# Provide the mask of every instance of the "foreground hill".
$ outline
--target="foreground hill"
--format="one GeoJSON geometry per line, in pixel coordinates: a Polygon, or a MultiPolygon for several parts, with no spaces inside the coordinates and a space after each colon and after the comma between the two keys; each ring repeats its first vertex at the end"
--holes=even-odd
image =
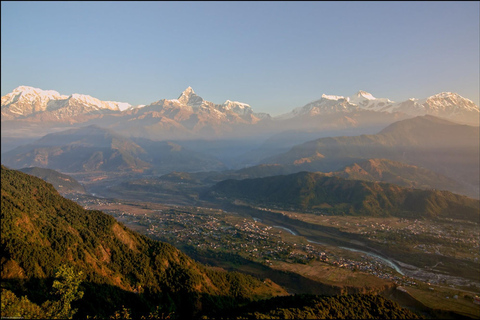
{"type": "Polygon", "coordinates": [[[36,167],[21,168],[19,171],[38,177],[47,182],[52,184],[57,191],[62,194],[75,193],[85,194],[86,192],[85,187],[76,180],[70,176],[60,173],[54,170],[36,167]]]}
{"type": "Polygon", "coordinates": [[[197,263],[169,244],[158,242],[129,230],[110,216],[98,211],[87,211],[75,203],[60,196],[51,185],[38,178],[1,166],[1,203],[2,287],[11,290],[18,295],[27,295],[32,301],[40,303],[52,297],[48,295],[51,280],[60,266],[66,264],[84,273],[85,278],[81,287],[85,293],[78,305],[80,316],[93,315],[105,317],[124,306],[131,308],[138,314],[145,314],[159,306],[181,315],[190,317],[203,310],[215,310],[223,306],[234,305],[239,302],[285,294],[284,290],[270,281],[263,281],[237,273],[229,273],[213,270],[197,263]]]}
{"type": "Polygon", "coordinates": [[[473,221],[477,221],[480,217],[480,201],[446,191],[423,190],[404,188],[392,184],[353,180],[348,180],[319,173],[300,172],[293,174],[241,180],[226,180],[218,183],[211,188],[208,194],[214,197],[245,200],[251,203],[260,205],[299,209],[301,210],[327,212],[334,214],[347,214],[354,215],[441,218],[449,218],[473,221]]]}

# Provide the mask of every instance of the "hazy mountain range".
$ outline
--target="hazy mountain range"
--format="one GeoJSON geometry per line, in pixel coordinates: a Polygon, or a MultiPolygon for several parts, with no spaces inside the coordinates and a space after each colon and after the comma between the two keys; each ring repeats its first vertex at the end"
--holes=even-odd
{"type": "Polygon", "coordinates": [[[387,127],[375,135],[367,135],[320,138],[295,146],[286,152],[261,161],[264,163],[279,164],[289,167],[290,172],[307,171],[317,171],[326,172],[335,171],[349,165],[373,158],[383,158],[421,167],[431,170],[455,180],[471,190],[471,195],[475,194],[478,196],[480,181],[479,163],[480,153],[479,149],[480,139],[479,127],[457,124],[432,116],[423,116],[397,122],[387,127]]]}
{"type": "Polygon", "coordinates": [[[207,155],[185,149],[179,145],[169,142],[140,139],[133,140],[122,136],[110,130],[91,125],[86,127],[70,129],[65,131],[49,134],[33,143],[18,147],[2,155],[2,163],[13,168],[34,167],[50,168],[64,172],[103,172],[120,173],[124,172],[152,174],[162,174],[177,170],[192,171],[219,170],[227,168],[217,160],[207,155]]]}
{"type": "Polygon", "coordinates": [[[126,102],[103,101],[87,95],[77,94],[66,96],[52,90],[44,90],[25,86],[21,86],[1,98],[2,137],[37,137],[73,126],[82,126],[93,124],[110,128],[126,136],[143,137],[155,140],[242,137],[277,133],[288,130],[314,131],[358,128],[383,127],[398,120],[421,115],[433,115],[457,122],[475,125],[479,125],[479,108],[471,101],[455,93],[445,92],[423,99],[411,99],[400,102],[394,102],[386,98],[376,98],[371,94],[361,90],[350,97],[322,95],[321,99],[311,102],[288,113],[274,117],[264,113],[257,113],[246,103],[228,100],[220,105],[206,100],[197,95],[190,86],[176,99],[162,99],[145,105],[133,106],[126,102]]]}
{"type": "MultiPolygon", "coordinates": [[[[294,173],[302,171],[321,172],[350,179],[390,182],[402,186],[427,189],[432,188],[451,191],[477,198],[479,197],[480,153],[479,149],[480,137],[479,127],[458,124],[432,116],[422,116],[393,123],[376,134],[351,136],[327,137],[308,141],[294,146],[288,150],[275,155],[259,159],[251,166],[235,171],[224,171],[230,168],[220,160],[207,152],[199,152],[169,141],[155,141],[144,138],[128,138],[112,131],[93,125],[50,134],[29,144],[21,146],[2,154],[2,163],[12,168],[39,167],[52,169],[67,173],[150,175],[160,175],[175,171],[180,172],[198,172],[217,171],[213,173],[198,173],[196,177],[206,183],[232,178],[239,179],[294,173]]],[[[251,157],[248,151],[243,157],[251,157]]]]}

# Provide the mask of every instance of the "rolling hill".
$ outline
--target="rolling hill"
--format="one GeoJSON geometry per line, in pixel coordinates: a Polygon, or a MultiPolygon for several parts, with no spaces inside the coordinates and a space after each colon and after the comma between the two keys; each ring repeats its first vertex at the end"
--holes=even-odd
{"type": "Polygon", "coordinates": [[[330,177],[321,173],[300,172],[293,174],[241,180],[226,180],[218,183],[212,187],[207,195],[218,198],[239,199],[256,205],[267,206],[344,215],[388,216],[430,218],[447,218],[476,221],[480,218],[480,201],[446,191],[424,190],[404,188],[392,184],[353,180],[348,180],[337,177],[330,177]]]}

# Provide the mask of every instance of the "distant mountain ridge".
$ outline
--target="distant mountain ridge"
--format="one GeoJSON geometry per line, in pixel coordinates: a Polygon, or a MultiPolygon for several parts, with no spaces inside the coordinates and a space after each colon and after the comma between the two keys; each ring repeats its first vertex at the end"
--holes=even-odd
{"type": "Polygon", "coordinates": [[[1,98],[1,112],[2,120],[9,120],[17,118],[32,118],[45,121],[75,121],[75,117],[78,117],[90,114],[100,114],[111,111],[120,111],[133,107],[129,104],[124,102],[106,101],[102,101],[89,95],[77,94],[73,94],[69,96],[61,95],[56,91],[52,90],[46,90],[25,86],[20,86],[1,98]]]}
{"type": "Polygon", "coordinates": [[[269,164],[279,164],[290,167],[290,170],[302,171],[325,172],[337,171],[347,166],[373,158],[383,158],[422,167],[443,175],[462,183],[469,189],[477,195],[479,191],[480,159],[480,134],[479,127],[458,124],[432,116],[426,115],[396,122],[376,134],[370,135],[349,136],[321,138],[297,145],[285,153],[265,159],[262,163],[269,164]]]}
{"type": "Polygon", "coordinates": [[[327,173],[327,175],[336,176],[346,179],[353,180],[362,180],[376,182],[382,182],[391,183],[403,187],[422,189],[430,189],[447,190],[459,194],[467,195],[471,197],[479,197],[474,192],[470,192],[458,182],[452,179],[427,169],[395,161],[384,159],[370,159],[347,166],[341,170],[335,172],[327,173]]]}
{"type": "Polygon", "coordinates": [[[57,170],[63,172],[94,172],[99,171],[119,173],[125,172],[140,173],[167,173],[175,170],[200,171],[204,170],[223,169],[224,167],[219,161],[197,152],[189,151],[174,143],[161,141],[152,141],[144,139],[131,140],[110,130],[91,125],[86,127],[72,129],[47,135],[40,139],[30,144],[22,146],[2,154],[2,164],[16,169],[35,166],[57,170]]]}
{"type": "Polygon", "coordinates": [[[239,126],[253,125],[265,119],[269,119],[269,115],[254,113],[249,104],[227,100],[222,104],[218,104],[205,100],[196,94],[190,86],[176,99],[162,99],[140,108],[133,109],[123,113],[110,127],[126,135],[157,139],[161,136],[162,138],[177,139],[193,138],[198,136],[207,137],[216,137],[225,132],[230,132],[239,126]]]}
{"type": "Polygon", "coordinates": [[[412,116],[417,116],[430,115],[445,118],[451,121],[457,121],[470,124],[478,124],[480,114],[479,107],[475,105],[472,101],[463,97],[456,93],[448,92],[443,92],[424,99],[417,99],[413,98],[397,103],[385,98],[376,98],[370,93],[363,91],[358,91],[355,95],[348,97],[323,94],[321,99],[312,102],[302,107],[294,109],[292,112],[279,116],[278,119],[287,119],[302,116],[309,116],[322,115],[342,112],[351,113],[360,110],[393,113],[403,113],[412,116]]]}

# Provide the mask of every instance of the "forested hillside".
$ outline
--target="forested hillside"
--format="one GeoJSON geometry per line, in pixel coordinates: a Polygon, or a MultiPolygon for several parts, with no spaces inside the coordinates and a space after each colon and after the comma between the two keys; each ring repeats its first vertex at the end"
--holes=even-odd
{"type": "Polygon", "coordinates": [[[255,299],[287,294],[284,290],[270,281],[265,282],[242,274],[216,271],[197,263],[169,244],[156,241],[131,231],[111,217],[99,211],[87,211],[75,203],[60,196],[51,185],[40,179],[2,166],[1,171],[2,288],[10,289],[18,296],[26,295],[31,301],[40,304],[55,298],[50,293],[54,276],[61,266],[66,265],[72,268],[76,274],[81,271],[84,275],[80,289],[85,292],[83,298],[73,304],[79,309],[77,316],[96,315],[102,317],[110,315],[124,306],[132,309],[137,316],[154,312],[159,305],[165,312],[190,317],[198,314],[204,310],[213,310],[255,299]]]}

